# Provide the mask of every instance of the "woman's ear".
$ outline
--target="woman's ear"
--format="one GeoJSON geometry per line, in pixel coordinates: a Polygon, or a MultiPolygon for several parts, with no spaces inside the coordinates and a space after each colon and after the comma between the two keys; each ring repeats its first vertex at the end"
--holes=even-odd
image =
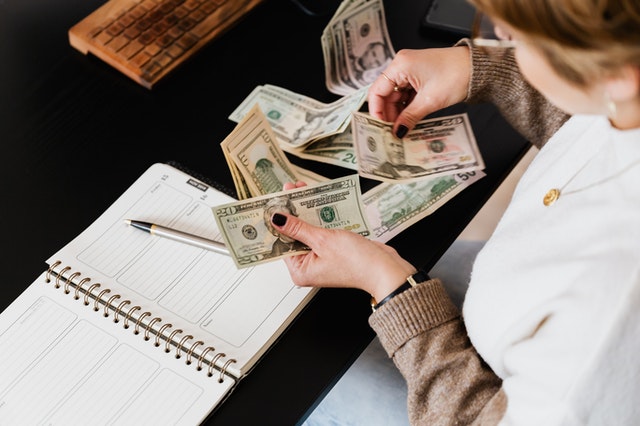
{"type": "Polygon", "coordinates": [[[640,127],[640,67],[636,66],[628,65],[622,68],[617,74],[606,78],[604,84],[604,93],[606,105],[607,115],[614,126],[621,129],[627,129],[640,127]]]}
{"type": "Polygon", "coordinates": [[[630,65],[626,65],[614,76],[607,78],[605,82],[605,91],[610,101],[619,104],[625,103],[631,101],[636,101],[640,96],[640,67],[630,65]]]}

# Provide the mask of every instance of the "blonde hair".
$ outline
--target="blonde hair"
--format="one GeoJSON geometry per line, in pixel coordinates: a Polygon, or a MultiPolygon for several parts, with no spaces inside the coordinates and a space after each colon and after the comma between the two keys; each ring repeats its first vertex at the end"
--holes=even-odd
{"type": "Polygon", "coordinates": [[[577,85],[583,87],[600,78],[615,75],[622,66],[631,65],[640,68],[640,0],[469,0],[481,12],[505,22],[525,34],[527,41],[538,47],[554,69],[560,76],[577,85]]]}

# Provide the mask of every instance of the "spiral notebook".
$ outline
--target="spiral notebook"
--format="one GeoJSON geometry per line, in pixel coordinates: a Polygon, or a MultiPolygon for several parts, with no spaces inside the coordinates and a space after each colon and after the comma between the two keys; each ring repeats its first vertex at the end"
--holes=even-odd
{"type": "Polygon", "coordinates": [[[156,223],[213,239],[220,239],[210,207],[233,200],[221,191],[167,164],[158,163],[153,165],[89,227],[47,260],[48,267],[0,316],[0,417],[5,424],[173,424],[195,425],[202,422],[256,364],[269,347],[313,296],[313,289],[294,287],[283,262],[274,262],[239,271],[230,257],[174,241],[153,236],[127,226],[123,220],[132,218],[156,223]]]}

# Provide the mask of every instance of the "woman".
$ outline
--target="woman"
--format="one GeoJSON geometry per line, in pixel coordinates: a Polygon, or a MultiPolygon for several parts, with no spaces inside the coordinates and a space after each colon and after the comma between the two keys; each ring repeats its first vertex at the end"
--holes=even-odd
{"type": "Polygon", "coordinates": [[[541,149],[523,176],[500,223],[476,259],[461,315],[449,300],[437,276],[413,286],[402,283],[417,270],[387,246],[348,233],[318,229],[288,215],[275,214],[271,220],[280,231],[310,246],[311,253],[285,259],[295,283],[305,286],[356,287],[368,292],[381,303],[369,321],[384,347],[407,381],[409,420],[414,424],[571,424],[618,425],[637,424],[640,413],[640,273],[640,4],[639,0],[471,0],[478,9],[491,18],[500,41],[474,40],[446,50],[401,51],[374,84],[369,92],[369,110],[374,116],[393,122],[396,134],[402,138],[424,115],[460,101],[492,101],[499,107],[507,119],[541,149]]]}

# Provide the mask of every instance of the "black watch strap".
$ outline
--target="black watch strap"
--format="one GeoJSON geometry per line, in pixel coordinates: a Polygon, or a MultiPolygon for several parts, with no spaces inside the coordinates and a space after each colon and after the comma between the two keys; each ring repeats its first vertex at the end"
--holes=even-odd
{"type": "Polygon", "coordinates": [[[371,297],[371,307],[374,312],[384,304],[399,294],[421,283],[429,280],[430,278],[427,273],[420,269],[418,272],[407,277],[406,281],[395,290],[379,302],[376,302],[375,298],[371,297]]]}

